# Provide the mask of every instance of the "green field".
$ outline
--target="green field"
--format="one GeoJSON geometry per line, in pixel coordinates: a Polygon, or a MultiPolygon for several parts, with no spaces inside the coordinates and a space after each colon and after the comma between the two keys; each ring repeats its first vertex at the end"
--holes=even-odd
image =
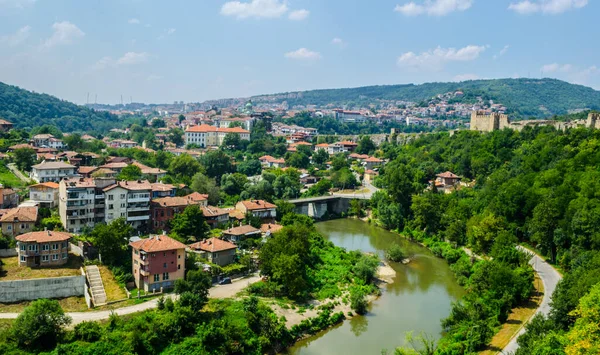
{"type": "Polygon", "coordinates": [[[8,187],[23,187],[25,186],[23,182],[16,176],[5,166],[0,166],[0,182],[3,186],[8,187]]]}

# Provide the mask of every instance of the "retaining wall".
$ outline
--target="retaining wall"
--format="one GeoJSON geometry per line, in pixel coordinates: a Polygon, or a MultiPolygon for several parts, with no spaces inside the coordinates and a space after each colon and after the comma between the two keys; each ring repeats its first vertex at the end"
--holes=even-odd
{"type": "Polygon", "coordinates": [[[16,248],[14,249],[0,249],[0,257],[10,257],[17,256],[18,254],[18,252],[16,248]]]}
{"type": "Polygon", "coordinates": [[[85,276],[71,276],[69,277],[63,277],[35,279],[4,281],[0,282],[0,303],[12,303],[27,300],[34,300],[44,298],[62,298],[74,296],[83,296],[86,288],[85,276]]]}

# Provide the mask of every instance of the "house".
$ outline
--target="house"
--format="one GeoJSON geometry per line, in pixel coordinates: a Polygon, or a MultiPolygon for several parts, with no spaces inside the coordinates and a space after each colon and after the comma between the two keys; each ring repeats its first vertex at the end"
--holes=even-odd
{"type": "Polygon", "coordinates": [[[270,224],[262,224],[260,230],[263,236],[268,237],[272,235],[274,233],[278,232],[283,229],[283,226],[278,224],[274,224],[268,223],[270,224]]]}
{"type": "Polygon", "coordinates": [[[266,155],[261,157],[260,156],[259,161],[260,161],[262,166],[266,168],[272,168],[270,167],[280,168],[284,168],[285,166],[285,160],[283,159],[278,159],[268,155],[266,155]]]}
{"type": "Polygon", "coordinates": [[[212,263],[221,266],[225,266],[234,262],[236,258],[236,245],[227,241],[216,238],[212,238],[205,240],[189,245],[190,249],[212,263]]]}
{"type": "Polygon", "coordinates": [[[47,162],[45,161],[37,165],[33,165],[30,174],[31,179],[32,179],[39,183],[50,182],[54,182],[58,183],[65,178],[71,178],[76,176],[76,167],[72,165],[62,162],[47,162]]]}
{"type": "Polygon", "coordinates": [[[19,266],[36,267],[47,267],[65,265],[68,261],[69,241],[72,237],[70,233],[53,231],[39,231],[37,232],[30,232],[16,237],[19,262],[19,266]]]}
{"type": "Polygon", "coordinates": [[[177,189],[174,185],[170,184],[160,183],[153,183],[151,184],[152,190],[152,197],[153,199],[157,198],[170,197],[175,197],[177,190],[177,189]]]}
{"type": "Polygon", "coordinates": [[[229,210],[224,209],[212,206],[203,206],[201,207],[206,223],[212,228],[216,228],[219,226],[227,224],[229,220],[229,210]]]}
{"type": "Polygon", "coordinates": [[[186,245],[167,236],[163,235],[158,235],[134,241],[129,244],[132,248],[132,268],[134,280],[136,287],[147,292],[152,292],[174,287],[175,281],[179,279],[183,279],[185,275],[185,253],[186,245]]]}
{"type": "Polygon", "coordinates": [[[342,141],[338,143],[339,145],[343,146],[344,150],[348,152],[354,152],[358,145],[357,143],[350,141],[342,141]]]}
{"type": "Polygon", "coordinates": [[[446,193],[451,193],[456,186],[460,184],[461,177],[447,170],[446,172],[436,175],[436,179],[434,182],[435,187],[438,191],[442,191],[446,193]]]}
{"type": "Polygon", "coordinates": [[[375,157],[370,157],[368,158],[363,160],[363,164],[366,170],[367,169],[373,169],[382,165],[383,164],[383,160],[380,159],[375,157]]]}
{"type": "Polygon", "coordinates": [[[131,164],[139,167],[141,171],[142,175],[149,176],[150,176],[156,181],[165,177],[167,172],[164,170],[157,168],[152,168],[145,165],[136,161],[135,161],[131,164]]]}
{"type": "Polygon", "coordinates": [[[100,168],[105,169],[109,169],[116,172],[117,174],[121,172],[124,168],[128,166],[129,164],[125,162],[111,162],[100,166],[100,168]]]}
{"type": "Polygon", "coordinates": [[[92,177],[92,173],[93,175],[99,168],[95,166],[79,166],[77,172],[79,175],[85,178],[87,178],[92,177]]]}
{"type": "Polygon", "coordinates": [[[364,180],[367,182],[371,183],[374,181],[375,177],[379,175],[379,173],[370,169],[369,169],[365,171],[364,176],[364,180]]]}
{"type": "Polygon", "coordinates": [[[124,218],[131,226],[140,231],[146,230],[149,226],[151,214],[151,204],[152,185],[146,180],[140,180],[136,181],[119,181],[115,184],[107,187],[103,189],[106,199],[106,211],[105,220],[107,224],[119,218],[124,218]]]}
{"type": "Polygon", "coordinates": [[[223,231],[223,237],[228,240],[234,243],[238,243],[247,238],[257,237],[261,235],[261,231],[255,228],[250,225],[243,225],[237,227],[231,228],[223,231]]]}
{"type": "Polygon", "coordinates": [[[247,200],[245,201],[241,201],[236,204],[236,209],[240,211],[244,214],[251,213],[253,216],[261,218],[276,218],[276,211],[277,205],[267,202],[263,200],[247,200]]]}
{"type": "Polygon", "coordinates": [[[2,234],[6,236],[10,236],[14,237],[22,234],[32,232],[38,219],[38,207],[17,207],[8,210],[4,210],[2,215],[0,218],[0,222],[2,229],[2,234]]]}
{"type": "Polygon", "coordinates": [[[2,119],[0,119],[0,131],[4,132],[8,132],[9,130],[13,128],[13,124],[10,122],[6,120],[2,119]]]}
{"type": "Polygon", "coordinates": [[[187,195],[189,196],[169,197],[165,197],[152,200],[151,207],[152,225],[155,230],[163,230],[168,231],[168,222],[175,217],[175,215],[184,211],[188,206],[195,205],[202,207],[207,205],[207,195],[203,195],[201,199],[196,197],[187,195]]]}
{"type": "Polygon", "coordinates": [[[54,182],[48,182],[29,186],[29,196],[30,200],[38,204],[39,207],[44,208],[53,208],[58,206],[59,196],[59,184],[54,182]]]}
{"type": "Polygon", "coordinates": [[[19,197],[14,189],[6,188],[0,184],[0,208],[4,209],[16,207],[19,203],[19,197]]]}

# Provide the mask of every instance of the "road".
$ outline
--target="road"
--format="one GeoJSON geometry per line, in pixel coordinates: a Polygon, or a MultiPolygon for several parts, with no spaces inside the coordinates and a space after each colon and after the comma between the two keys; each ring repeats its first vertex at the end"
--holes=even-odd
{"type": "Polygon", "coordinates": [[[333,193],[332,196],[343,197],[350,197],[359,199],[363,199],[367,200],[371,199],[372,195],[379,190],[379,189],[375,187],[367,181],[363,181],[363,190],[366,189],[369,191],[363,192],[358,192],[360,193],[355,192],[351,193],[333,193]]]}
{"type": "MultiPolygon", "coordinates": [[[[539,256],[528,249],[518,245],[519,249],[534,254],[530,262],[530,263],[538,274],[544,285],[544,294],[542,302],[536,311],[534,315],[540,313],[546,316],[549,314],[551,307],[550,308],[551,297],[558,283],[563,277],[549,264],[539,256]]],[[[514,336],[506,347],[499,353],[505,355],[513,354],[518,348],[517,340],[519,336],[525,332],[525,327],[523,326],[518,333],[514,336]]]]}
{"type": "MultiPolygon", "coordinates": [[[[156,308],[157,307],[158,299],[156,298],[149,301],[136,305],[110,310],[99,311],[79,312],[70,312],[66,313],[72,318],[72,325],[75,325],[85,321],[97,321],[109,318],[112,313],[119,315],[126,315],[156,308]]],[[[260,280],[260,276],[251,276],[253,277],[238,279],[233,281],[232,284],[226,285],[218,285],[209,289],[209,298],[226,298],[235,296],[239,292],[251,284],[260,280]]],[[[0,319],[14,319],[18,317],[19,313],[0,313],[0,319]]],[[[168,297],[174,300],[178,299],[176,294],[168,294],[164,297],[168,297]]]]}
{"type": "Polygon", "coordinates": [[[11,164],[7,164],[8,169],[22,181],[26,183],[29,183],[30,179],[23,174],[16,166],[14,163],[9,163],[11,164]]]}

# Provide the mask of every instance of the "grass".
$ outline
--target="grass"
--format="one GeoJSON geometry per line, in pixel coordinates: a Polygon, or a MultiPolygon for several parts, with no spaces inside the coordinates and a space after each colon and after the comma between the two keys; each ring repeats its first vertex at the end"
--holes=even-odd
{"type": "MultiPolygon", "coordinates": [[[[82,312],[88,310],[84,297],[67,297],[69,298],[56,299],[60,305],[62,309],[66,312],[82,312]]],[[[23,311],[26,307],[30,305],[32,301],[22,301],[24,302],[5,304],[0,303],[0,313],[19,313],[23,311]]]]}
{"type": "Polygon", "coordinates": [[[500,330],[493,338],[485,351],[480,352],[480,355],[494,355],[500,352],[510,341],[527,321],[532,317],[542,301],[544,294],[544,290],[543,283],[536,272],[535,274],[534,289],[532,297],[524,304],[512,310],[506,322],[502,326],[500,330]]]}
{"type": "Polygon", "coordinates": [[[24,187],[25,185],[22,181],[7,168],[4,166],[0,166],[0,183],[1,183],[6,187],[24,187]]]}
{"type": "Polygon", "coordinates": [[[3,263],[3,270],[0,274],[0,281],[21,280],[43,278],[60,277],[81,275],[80,268],[82,266],[82,262],[81,258],[70,253],[67,264],[59,266],[55,266],[40,268],[30,268],[32,267],[19,266],[18,257],[9,257],[0,259],[3,263]]]}
{"type": "Polygon", "coordinates": [[[122,286],[118,284],[112,272],[107,267],[103,265],[98,266],[108,301],[115,301],[124,299],[128,298],[122,286]]]}

